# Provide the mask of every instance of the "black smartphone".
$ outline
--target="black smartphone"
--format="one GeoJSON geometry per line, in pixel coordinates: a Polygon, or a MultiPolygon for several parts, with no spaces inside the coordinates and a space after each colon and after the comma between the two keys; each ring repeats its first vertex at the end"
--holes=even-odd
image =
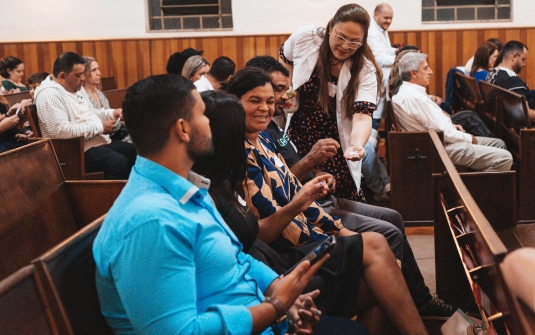
{"type": "Polygon", "coordinates": [[[300,261],[291,268],[284,274],[287,275],[293,271],[298,264],[306,260],[310,261],[311,266],[314,264],[335,247],[336,243],[336,239],[334,235],[331,235],[313,250],[309,253],[300,261]]]}

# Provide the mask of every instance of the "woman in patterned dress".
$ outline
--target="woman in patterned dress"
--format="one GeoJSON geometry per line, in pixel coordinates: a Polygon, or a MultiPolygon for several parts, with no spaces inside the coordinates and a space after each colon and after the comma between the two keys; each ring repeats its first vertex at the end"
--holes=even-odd
{"type": "Polygon", "coordinates": [[[303,186],[285,163],[283,157],[278,153],[269,139],[261,134],[272,120],[274,112],[274,94],[271,78],[265,71],[255,67],[246,67],[235,73],[229,83],[227,92],[238,97],[245,111],[245,149],[247,156],[247,179],[245,183],[245,202],[257,219],[259,227],[257,238],[272,247],[283,257],[286,249],[295,248],[308,251],[314,243],[326,239],[328,235],[337,235],[336,246],[331,252],[331,256],[321,269],[326,269],[326,285],[321,289],[325,305],[330,303],[330,314],[347,318],[357,314],[371,334],[392,334],[392,329],[382,328],[393,324],[401,334],[427,334],[395,259],[383,235],[371,232],[357,234],[344,227],[341,220],[326,213],[314,200],[326,194],[325,175],[314,178],[303,186]],[[379,305],[386,316],[379,320],[370,317],[375,304],[379,305]],[[370,305],[363,292],[370,292],[374,302],[370,305]]]}
{"type": "Polygon", "coordinates": [[[362,191],[360,190],[361,166],[360,160],[365,154],[364,146],[370,136],[373,112],[376,108],[382,80],[382,76],[367,42],[368,28],[371,20],[365,9],[356,4],[349,4],[341,7],[324,29],[313,25],[301,27],[282,45],[279,54],[280,60],[292,73],[292,85],[299,94],[299,109],[291,119],[289,129],[290,138],[297,146],[301,155],[305,156],[315,143],[322,138],[332,138],[340,142],[341,148],[335,156],[317,168],[335,176],[337,183],[336,195],[343,198],[362,201],[362,191]]]}

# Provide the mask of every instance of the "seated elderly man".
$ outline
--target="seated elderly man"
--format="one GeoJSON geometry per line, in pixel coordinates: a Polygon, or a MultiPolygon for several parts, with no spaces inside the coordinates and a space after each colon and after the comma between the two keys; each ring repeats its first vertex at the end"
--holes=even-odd
{"type": "Polygon", "coordinates": [[[426,60],[427,55],[422,53],[408,53],[401,58],[398,65],[400,77],[403,81],[397,93],[392,98],[393,107],[402,130],[409,131],[425,131],[431,129],[444,131],[444,146],[446,151],[454,164],[467,167],[479,171],[506,171],[510,169],[512,164],[512,156],[507,150],[503,141],[498,139],[486,137],[478,137],[465,133],[458,128],[427,95],[426,91],[432,72],[426,60]]]}

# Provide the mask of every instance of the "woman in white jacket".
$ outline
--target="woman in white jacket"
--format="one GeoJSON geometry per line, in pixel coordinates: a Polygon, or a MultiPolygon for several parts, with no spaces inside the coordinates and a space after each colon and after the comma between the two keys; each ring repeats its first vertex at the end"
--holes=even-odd
{"type": "Polygon", "coordinates": [[[328,23],[326,28],[317,27],[312,25],[301,27],[289,37],[280,49],[280,61],[292,72],[292,85],[299,94],[299,109],[290,120],[289,135],[298,148],[301,154],[305,155],[320,138],[333,138],[341,143],[341,149],[332,159],[328,160],[318,168],[333,175],[337,182],[336,196],[354,200],[362,200],[362,193],[360,189],[361,169],[360,159],[365,155],[364,146],[370,136],[373,112],[377,107],[382,76],[367,42],[367,34],[371,18],[364,8],[356,4],[349,4],[341,7],[328,23]]]}

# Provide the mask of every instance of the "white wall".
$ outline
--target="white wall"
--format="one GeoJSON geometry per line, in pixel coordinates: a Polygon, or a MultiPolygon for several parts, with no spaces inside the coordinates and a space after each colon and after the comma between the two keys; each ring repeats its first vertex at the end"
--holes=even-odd
{"type": "MultiPolygon", "coordinates": [[[[146,0],[24,0],[15,2],[6,0],[0,0],[0,42],[49,41],[167,37],[211,36],[224,35],[246,35],[291,33],[297,26],[313,23],[324,26],[339,6],[348,2],[339,0],[232,0],[234,27],[233,31],[215,32],[189,32],[151,33],[147,32],[146,15],[147,9],[146,0]]],[[[497,23],[443,24],[421,24],[421,0],[389,0],[394,10],[394,20],[390,30],[427,30],[495,27],[515,27],[534,26],[533,15],[535,8],[535,0],[513,0],[513,21],[497,23]]],[[[378,1],[362,0],[358,2],[371,13],[378,1]]]]}

